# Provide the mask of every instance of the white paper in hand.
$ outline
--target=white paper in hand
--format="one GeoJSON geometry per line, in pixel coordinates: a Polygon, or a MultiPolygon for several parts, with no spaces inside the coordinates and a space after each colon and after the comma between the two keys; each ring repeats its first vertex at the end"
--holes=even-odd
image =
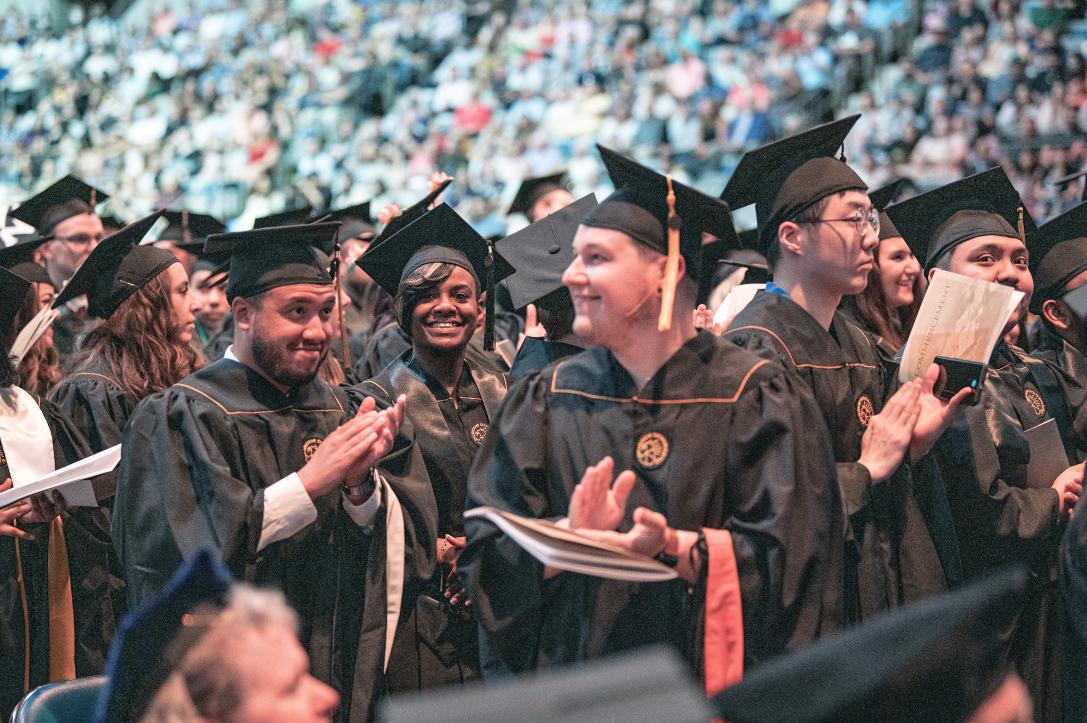
{"type": "Polygon", "coordinates": [[[603,578],[635,582],[654,582],[675,579],[678,575],[673,569],[650,558],[602,543],[571,530],[560,528],[550,521],[526,518],[492,507],[478,507],[465,512],[464,518],[481,517],[496,525],[499,529],[541,563],[557,569],[603,578]]]}
{"type": "Polygon", "coordinates": [[[35,480],[20,485],[0,494],[0,508],[6,507],[40,493],[56,490],[64,497],[66,504],[70,507],[97,507],[98,503],[90,480],[99,475],[112,471],[120,463],[121,445],[115,446],[81,460],[35,480]]]}
{"type": "Polygon", "coordinates": [[[1008,320],[1023,298],[1023,293],[1004,285],[978,280],[938,269],[934,274],[903,350],[898,379],[904,383],[924,374],[938,355],[987,364],[1008,320]]]}

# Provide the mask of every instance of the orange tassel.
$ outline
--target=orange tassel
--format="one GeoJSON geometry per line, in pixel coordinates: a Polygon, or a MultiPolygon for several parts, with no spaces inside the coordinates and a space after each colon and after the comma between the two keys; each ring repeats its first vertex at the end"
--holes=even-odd
{"type": "Polygon", "coordinates": [[[1020,205],[1017,210],[1018,219],[1017,221],[1019,237],[1024,244],[1026,243],[1024,215],[1024,208],[1020,205]]]}
{"type": "Polygon", "coordinates": [[[662,290],[662,298],[660,314],[658,321],[658,330],[662,332],[670,330],[678,275],[678,269],[680,253],[680,226],[678,217],[675,209],[676,197],[672,184],[672,180],[669,174],[666,178],[668,192],[666,200],[668,207],[667,242],[668,248],[665,277],[662,290]]]}

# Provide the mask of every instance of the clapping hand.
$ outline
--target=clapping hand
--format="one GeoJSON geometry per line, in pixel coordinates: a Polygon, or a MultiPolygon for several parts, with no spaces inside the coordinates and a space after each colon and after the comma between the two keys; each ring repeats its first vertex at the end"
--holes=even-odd
{"type": "Polygon", "coordinates": [[[615,530],[624,518],[627,501],[636,479],[634,473],[628,470],[622,472],[613,480],[614,460],[608,455],[598,463],[588,468],[571,496],[568,515],[569,526],[576,529],[615,530]]]}

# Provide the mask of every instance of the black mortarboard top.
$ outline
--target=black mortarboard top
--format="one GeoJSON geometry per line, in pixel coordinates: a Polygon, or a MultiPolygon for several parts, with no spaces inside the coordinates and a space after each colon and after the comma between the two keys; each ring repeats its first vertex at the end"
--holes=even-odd
{"type": "Polygon", "coordinates": [[[106,670],[107,680],[97,702],[94,719],[99,723],[133,723],[140,720],[145,709],[168,678],[186,651],[174,649],[173,643],[186,626],[194,624],[190,619],[193,612],[205,606],[222,608],[232,584],[231,574],[208,549],[202,549],[182,564],[159,593],[128,614],[121,622],[110,650],[106,670]]]}
{"type": "Polygon", "coordinates": [[[226,291],[229,301],[237,297],[250,297],[277,287],[296,284],[332,285],[333,280],[329,272],[330,261],[328,255],[332,252],[340,224],[331,222],[262,228],[248,231],[210,235],[204,244],[204,255],[217,257],[230,256],[229,275],[226,291]]]}
{"type": "Polygon", "coordinates": [[[427,213],[431,206],[453,181],[453,179],[446,179],[419,201],[405,209],[398,215],[390,219],[385,225],[380,234],[374,239],[373,243],[378,244],[391,237],[407,226],[427,213]]]}
{"type": "Polygon", "coordinates": [[[765,254],[776,236],[781,222],[794,218],[822,199],[837,193],[853,190],[866,191],[868,187],[853,170],[838,156],[846,137],[860,116],[853,115],[809,130],[751,151],[743,156],[720,196],[735,210],[755,203],[759,233],[757,250],[765,254]]]}
{"type": "Polygon", "coordinates": [[[32,262],[34,254],[43,244],[49,241],[49,237],[43,237],[35,233],[30,235],[20,237],[17,243],[0,248],[0,266],[10,269],[18,264],[32,262]]]}
{"type": "Polygon", "coordinates": [[[486,683],[475,682],[453,689],[449,688],[412,695],[391,696],[381,703],[377,719],[394,723],[409,721],[499,723],[510,721],[547,721],[551,723],[595,723],[603,721],[668,721],[672,723],[695,723],[712,719],[712,710],[691,678],[687,667],[669,648],[647,648],[516,678],[511,677],[486,683]]]}
{"type": "Polygon", "coordinates": [[[291,226],[304,224],[312,220],[314,210],[310,205],[298,208],[284,211],[257,218],[254,222],[253,230],[261,229],[280,226],[291,226]]]}
{"type": "MultiPolygon", "coordinates": [[[[616,191],[605,199],[582,221],[583,225],[618,230],[630,236],[636,241],[663,254],[667,254],[668,206],[668,177],[598,144],[598,149],[616,191]]],[[[702,256],[702,232],[707,233],[731,245],[738,244],[728,204],[673,180],[671,184],[675,194],[675,212],[681,225],[680,230],[681,253],[686,261],[689,277],[696,280],[700,277],[702,256]]]]}
{"type": "Polygon", "coordinates": [[[891,238],[902,237],[896,226],[883,209],[895,202],[907,182],[906,178],[900,178],[884,186],[869,192],[869,197],[874,208],[878,209],[880,213],[880,228],[878,236],[880,241],[891,238]]]}
{"type": "Polygon", "coordinates": [[[53,307],[57,308],[75,298],[87,294],[88,311],[92,316],[104,319],[109,317],[126,299],[177,260],[170,251],[150,245],[139,245],[141,241],[162,214],[158,211],[105,238],[91,253],[56,297],[53,307]]]}
{"type": "Polygon", "coordinates": [[[356,238],[372,237],[374,233],[374,222],[370,214],[371,201],[367,201],[361,204],[357,204],[331,211],[318,220],[323,221],[335,221],[341,223],[340,236],[341,241],[356,238]]]}
{"type": "MultiPolygon", "coordinates": [[[[0,266],[0,330],[10,330],[17,314],[25,302],[27,293],[31,290],[31,281],[19,275],[0,266]]],[[[8,349],[2,352],[7,353],[8,349]]]]}
{"type": "Polygon", "coordinates": [[[119,230],[128,224],[118,217],[113,215],[100,215],[99,217],[104,229],[110,229],[119,230]]]}
{"type": "Polygon", "coordinates": [[[32,283],[44,283],[52,286],[53,282],[46,269],[42,266],[32,261],[26,261],[11,266],[8,270],[18,275],[32,283]]]}
{"type": "Polygon", "coordinates": [[[735,252],[726,255],[718,264],[719,268],[724,267],[730,273],[739,267],[747,269],[743,283],[748,284],[764,284],[769,280],[771,275],[765,257],[753,249],[744,247],[735,252]]]}
{"type": "Polygon", "coordinates": [[[1087,202],[1083,202],[1040,226],[1030,245],[1030,268],[1035,283],[1029,311],[1040,315],[1042,304],[1047,300],[1060,297],[1066,284],[1087,268],[1087,202]]]}
{"type": "Polygon", "coordinates": [[[1025,206],[1001,167],[996,167],[887,207],[886,211],[917,259],[921,261],[926,270],[932,268],[938,260],[962,243],[978,237],[992,235],[1013,238],[1031,237],[1037,229],[1025,206]]]}
{"type": "Polygon", "coordinates": [[[719,714],[733,723],[806,723],[879,721],[883,723],[922,721],[963,721],[997,689],[1006,674],[1003,639],[1020,611],[1020,597],[1026,582],[1026,570],[1017,567],[1005,570],[953,592],[888,613],[840,635],[813,644],[769,662],[745,675],[743,680],[713,698],[719,714]]]}
{"type": "Polygon", "coordinates": [[[34,227],[41,236],[45,237],[50,235],[57,224],[73,216],[95,212],[95,206],[107,200],[109,195],[72,176],[68,175],[22,203],[19,207],[11,211],[10,215],[34,227]]]}
{"type": "Polygon", "coordinates": [[[531,303],[544,302],[566,306],[571,304],[569,295],[553,294],[563,288],[562,275],[574,258],[573,239],[582,220],[597,204],[595,195],[590,194],[497,242],[495,246],[517,271],[504,282],[510,293],[513,309],[520,309],[531,303]]]}
{"type": "Polygon", "coordinates": [[[192,254],[199,255],[203,252],[204,242],[209,235],[225,233],[226,227],[224,223],[210,215],[190,212],[186,209],[166,211],[162,217],[169,223],[156,240],[161,241],[172,241],[178,247],[192,254]]]}
{"type": "Polygon", "coordinates": [[[509,215],[519,213],[528,217],[535,202],[553,190],[565,190],[567,174],[564,170],[548,175],[539,177],[529,178],[522,181],[507,213],[509,215]]]}
{"type": "MultiPolygon", "coordinates": [[[[1055,186],[1062,189],[1072,182],[1086,175],[1087,175],[1087,169],[1081,170],[1057,179],[1053,182],[1055,186]]],[[[1081,196],[1081,201],[1087,201],[1087,182],[1085,182],[1081,196]]]]}

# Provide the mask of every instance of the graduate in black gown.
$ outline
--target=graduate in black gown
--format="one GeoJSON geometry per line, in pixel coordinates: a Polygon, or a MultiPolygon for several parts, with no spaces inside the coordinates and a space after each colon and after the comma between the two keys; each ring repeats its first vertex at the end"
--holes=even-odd
{"type": "MultiPolygon", "coordinates": [[[[922,380],[909,383],[893,394],[873,338],[849,322],[837,309],[843,296],[864,289],[878,240],[878,212],[873,209],[862,180],[836,154],[858,115],[798,134],[745,155],[721,197],[736,207],[756,203],[760,249],[770,263],[774,279],[732,321],[725,338],[757,354],[780,361],[815,395],[833,445],[839,485],[850,525],[844,587],[846,622],[854,622],[907,602],[942,592],[957,575],[955,542],[946,501],[923,504],[930,513],[926,519],[914,491],[919,481],[905,462],[921,460],[954,411],[930,394],[936,367],[922,389],[922,380]]],[[[923,489],[938,496],[942,490],[930,481],[923,489]]]]}
{"type": "Polygon", "coordinates": [[[381,691],[396,621],[434,570],[435,510],[418,449],[412,444],[410,422],[402,426],[403,402],[378,412],[369,398],[355,408],[344,393],[315,376],[335,334],[333,314],[335,294],[327,256],[313,246],[331,247],[338,224],[314,224],[208,237],[207,251],[232,255],[227,289],[236,325],[235,342],[222,359],[139,403],[125,432],[114,516],[114,542],[124,570],[130,602],[135,604],[156,593],[180,562],[204,546],[215,548],[237,579],[281,589],[303,622],[302,638],[317,676],[341,692],[344,720],[367,720],[381,691]]]}
{"type": "MultiPolygon", "coordinates": [[[[1038,721],[1061,720],[1060,667],[1060,636],[1056,600],[1056,554],[1066,518],[1082,489],[1083,465],[1071,466],[1053,480],[1028,481],[1028,465],[1034,451],[1025,432],[1054,418],[1068,462],[1077,460],[1068,406],[1053,368],[1000,340],[990,360],[980,403],[966,409],[937,444],[934,451],[946,486],[958,538],[964,576],[968,580],[1015,561],[1030,567],[1031,582],[1010,642],[1010,657],[1031,689],[1038,721]]],[[[1028,308],[1034,285],[1029,266],[1030,235],[1036,231],[1019,195],[999,166],[889,207],[887,212],[930,274],[939,269],[1013,287],[1025,295],[1006,323],[1004,333],[1015,326],[1028,308]]]]}
{"type": "MultiPolygon", "coordinates": [[[[75,678],[77,674],[90,674],[77,653],[77,628],[73,612],[72,583],[69,559],[86,540],[86,531],[67,513],[57,518],[63,507],[53,505],[50,497],[41,496],[0,510],[0,660],[0,715],[5,717],[28,690],[48,682],[75,678]]],[[[19,388],[17,374],[5,350],[0,356],[0,491],[7,491],[13,483],[25,483],[84,457],[88,453],[84,441],[54,405],[19,388]]],[[[0,268],[0,324],[9,324],[23,297],[32,292],[30,282],[0,268]]]]}
{"type": "Polygon", "coordinates": [[[428,587],[418,597],[413,615],[402,623],[386,678],[390,692],[423,689],[479,677],[479,659],[476,632],[456,570],[456,556],[464,545],[464,506],[469,468],[507,389],[506,375],[478,367],[466,359],[467,346],[484,316],[482,296],[514,269],[451,208],[443,203],[358,260],[361,268],[393,295],[399,324],[412,340],[412,348],[386,367],[379,375],[358,385],[357,391],[391,405],[400,394],[407,398],[407,416],[415,430],[415,439],[425,462],[438,513],[436,548],[440,565],[428,587]],[[494,268],[489,289],[482,286],[490,264],[494,268]]]}
{"type": "MultiPolygon", "coordinates": [[[[109,195],[70,175],[52,184],[11,211],[11,216],[32,226],[44,244],[41,249],[44,264],[55,287],[60,288],[69,280],[106,234],[102,221],[96,213],[97,205],[108,200],[109,195]]],[[[65,367],[68,358],[77,347],[79,338],[94,324],[80,299],[73,299],[61,308],[61,316],[53,325],[55,345],[65,367]]]]}
{"type": "Polygon", "coordinates": [[[617,190],[583,220],[574,242],[576,257],[564,276],[577,310],[575,332],[599,346],[571,356],[513,385],[471,470],[467,508],[488,504],[527,517],[550,519],[676,566],[680,579],[664,583],[626,583],[546,569],[492,525],[474,517],[467,520],[468,547],[458,562],[495,660],[493,671],[525,672],[656,643],[672,644],[705,679],[710,694],[736,681],[746,667],[806,643],[836,627],[842,611],[825,608],[821,588],[840,586],[841,522],[832,459],[825,435],[808,433],[819,414],[810,395],[776,365],[693,327],[703,229],[723,239],[732,235],[728,206],[601,148],[617,190]],[[670,187],[675,193],[673,215],[667,201],[670,187]]]}
{"type": "MultiPolygon", "coordinates": [[[[160,392],[201,366],[198,355],[191,347],[197,305],[189,292],[188,276],[171,251],[138,243],[159,218],[157,212],[131,225],[99,244],[53,303],[59,307],[86,293],[88,316],[102,321],[84,337],[80,350],[68,358],[72,370],[52,392],[51,397],[86,440],[92,452],[99,452],[121,443],[124,428],[138,401],[152,393],[160,392]]],[[[93,555],[80,566],[83,583],[76,588],[76,617],[90,616],[97,624],[80,625],[82,632],[95,637],[80,640],[81,649],[94,664],[85,674],[101,673],[113,632],[125,609],[124,579],[112,549],[109,518],[112,510],[116,476],[111,472],[94,480],[100,510],[77,510],[74,514],[93,516],[97,522],[94,544],[79,552],[79,559],[93,555]]]]}

